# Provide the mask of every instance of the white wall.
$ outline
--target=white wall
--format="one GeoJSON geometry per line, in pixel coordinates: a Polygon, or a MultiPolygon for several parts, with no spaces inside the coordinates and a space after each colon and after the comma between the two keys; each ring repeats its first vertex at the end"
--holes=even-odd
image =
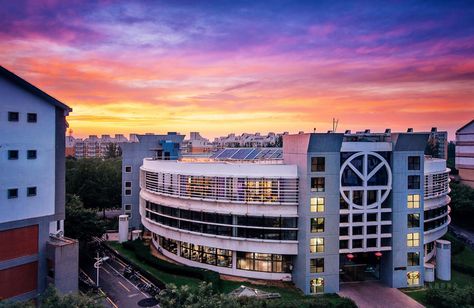
{"type": "Polygon", "coordinates": [[[0,137],[0,223],[55,214],[55,107],[0,77],[0,137]],[[8,111],[20,112],[19,122],[8,122],[8,111]],[[10,188],[19,188],[17,199],[8,199],[7,190],[10,188]],[[8,150],[19,150],[19,160],[8,160],[8,150]],[[37,113],[38,119],[37,123],[28,123],[26,117],[29,112],[37,113]],[[33,197],[27,197],[27,187],[37,186],[37,195],[33,197]],[[27,160],[27,150],[37,150],[37,160],[27,160]]]}

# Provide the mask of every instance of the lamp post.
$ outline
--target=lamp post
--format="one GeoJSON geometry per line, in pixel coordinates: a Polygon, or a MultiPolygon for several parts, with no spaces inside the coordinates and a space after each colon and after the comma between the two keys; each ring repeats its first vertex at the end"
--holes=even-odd
{"type": "Polygon", "coordinates": [[[96,276],[97,278],[96,283],[97,287],[99,287],[99,273],[100,267],[104,261],[108,260],[109,258],[110,257],[106,256],[102,258],[101,259],[98,251],[97,253],[97,257],[95,258],[96,262],[95,261],[94,266],[96,269],[96,276]]]}

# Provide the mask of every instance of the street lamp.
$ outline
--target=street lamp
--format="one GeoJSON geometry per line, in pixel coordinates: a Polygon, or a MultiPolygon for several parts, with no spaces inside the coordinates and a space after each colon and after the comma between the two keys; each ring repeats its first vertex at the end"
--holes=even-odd
{"type": "Polygon", "coordinates": [[[104,261],[108,260],[109,258],[110,257],[106,256],[100,259],[99,252],[97,252],[97,257],[95,258],[96,262],[94,264],[94,268],[96,268],[96,274],[97,280],[96,284],[98,288],[99,286],[99,271],[100,267],[104,261]]]}

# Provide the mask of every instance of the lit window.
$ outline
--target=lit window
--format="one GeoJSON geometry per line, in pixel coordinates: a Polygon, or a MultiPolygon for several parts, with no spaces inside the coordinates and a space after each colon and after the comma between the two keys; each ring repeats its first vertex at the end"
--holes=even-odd
{"type": "Polygon", "coordinates": [[[407,227],[410,228],[416,228],[420,226],[420,214],[418,213],[414,213],[416,214],[408,214],[407,217],[407,227]]]}
{"type": "Polygon", "coordinates": [[[8,197],[9,199],[18,198],[18,189],[16,188],[12,189],[8,189],[8,197]]]}
{"type": "Polygon", "coordinates": [[[320,273],[324,272],[324,258],[312,258],[314,259],[310,259],[310,272],[313,273],[320,273]]]}
{"type": "Polygon", "coordinates": [[[419,266],[419,261],[420,257],[419,252],[408,252],[407,255],[407,266],[419,266]]]}
{"type": "Polygon", "coordinates": [[[27,113],[27,122],[32,123],[36,123],[37,121],[37,114],[35,113],[27,113]]]}
{"type": "Polygon", "coordinates": [[[416,209],[420,207],[420,195],[418,194],[409,194],[407,198],[407,207],[411,209],[412,208],[416,209]]]}
{"type": "Polygon", "coordinates": [[[130,166],[125,166],[125,171],[126,173],[130,173],[132,171],[132,167],[130,166]]]}
{"type": "Polygon", "coordinates": [[[311,191],[322,192],[326,191],[325,190],[325,178],[323,177],[315,177],[311,178],[311,191]]]}
{"type": "Polygon", "coordinates": [[[37,192],[37,188],[35,187],[28,187],[27,190],[27,195],[28,197],[35,196],[36,196],[37,192]]]}
{"type": "Polygon", "coordinates": [[[418,156],[409,156],[408,159],[408,170],[420,170],[420,157],[418,156]]]}
{"type": "Polygon", "coordinates": [[[324,279],[322,278],[317,278],[315,279],[311,279],[310,282],[310,293],[315,294],[320,293],[324,293],[324,279]]]}
{"type": "Polygon", "coordinates": [[[311,233],[319,233],[324,232],[324,227],[325,219],[320,217],[316,218],[311,218],[311,233]]]}
{"type": "Polygon", "coordinates": [[[310,209],[311,212],[324,212],[325,204],[325,198],[323,197],[312,197],[310,201],[311,204],[310,209]]]}
{"type": "Polygon", "coordinates": [[[408,178],[408,189],[420,189],[420,176],[418,175],[409,175],[408,178]]]}
{"type": "Polygon", "coordinates": [[[36,159],[37,157],[37,151],[35,150],[28,150],[27,153],[27,159],[36,159]]]}
{"type": "Polygon", "coordinates": [[[324,172],[325,170],[325,157],[312,157],[311,160],[311,172],[324,172]]]}
{"type": "Polygon", "coordinates": [[[408,272],[407,275],[407,283],[409,286],[414,285],[419,285],[420,283],[420,275],[419,271],[415,271],[411,272],[408,272]]]}
{"type": "Polygon", "coordinates": [[[18,122],[19,120],[19,112],[8,112],[8,121],[13,122],[18,122]]]}
{"type": "Polygon", "coordinates": [[[417,232],[413,233],[408,233],[407,236],[407,246],[410,247],[418,247],[420,243],[420,234],[417,232]]]}
{"type": "Polygon", "coordinates": [[[11,160],[18,160],[19,156],[19,151],[17,150],[9,150],[8,153],[8,159],[11,160]]]}
{"type": "Polygon", "coordinates": [[[324,238],[319,237],[317,238],[311,238],[310,241],[310,253],[320,253],[324,252],[324,238]]]}

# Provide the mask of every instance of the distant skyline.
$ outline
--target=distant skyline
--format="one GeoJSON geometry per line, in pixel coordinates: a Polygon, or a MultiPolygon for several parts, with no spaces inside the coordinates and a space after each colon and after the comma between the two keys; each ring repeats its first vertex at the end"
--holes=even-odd
{"type": "Polygon", "coordinates": [[[417,131],[427,131],[433,126],[449,131],[451,141],[455,130],[474,118],[474,3],[470,1],[392,1],[388,2],[304,1],[231,1],[209,2],[177,1],[144,1],[130,3],[119,1],[0,1],[0,64],[73,108],[68,120],[75,136],[83,137],[92,134],[120,134],[176,131],[187,134],[194,130],[211,139],[233,132],[312,132],[315,127],[320,133],[331,129],[333,117],[339,119],[339,129],[383,131],[386,127],[400,132],[411,126],[417,131]]]}

